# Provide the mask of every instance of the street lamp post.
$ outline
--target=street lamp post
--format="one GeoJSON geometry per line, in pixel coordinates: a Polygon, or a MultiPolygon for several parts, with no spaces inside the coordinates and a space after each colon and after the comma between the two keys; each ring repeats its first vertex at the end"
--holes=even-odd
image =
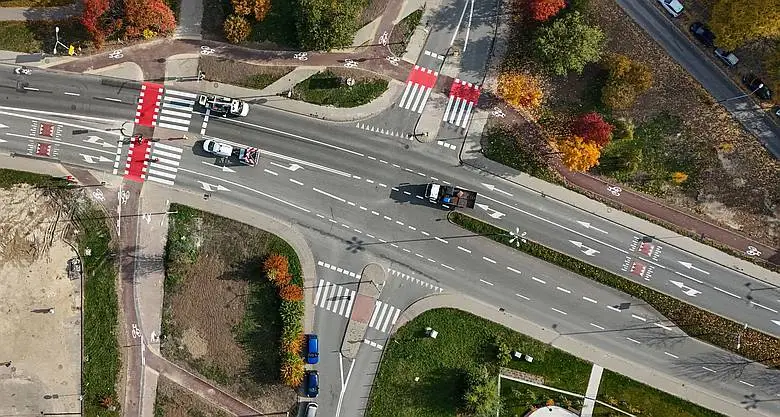
{"type": "Polygon", "coordinates": [[[57,46],[59,45],[67,49],[68,47],[59,41],[59,33],[60,29],[58,25],[55,28],[55,44],[53,50],[53,54],[56,55],[57,53],[57,46]]]}
{"type": "Polygon", "coordinates": [[[716,100],[716,104],[728,101],[735,100],[747,97],[753,94],[760,89],[764,87],[764,83],[760,83],[755,89],[750,92],[746,94],[744,94],[734,97],[717,101],[716,100]]]}

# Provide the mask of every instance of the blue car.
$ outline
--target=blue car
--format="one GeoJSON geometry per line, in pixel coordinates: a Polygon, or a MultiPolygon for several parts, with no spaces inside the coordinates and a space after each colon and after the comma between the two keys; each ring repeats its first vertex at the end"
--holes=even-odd
{"type": "Polygon", "coordinates": [[[318,337],[314,334],[309,334],[307,341],[307,356],[306,360],[308,364],[317,364],[319,356],[318,343],[318,337]]]}
{"type": "Polygon", "coordinates": [[[318,396],[319,390],[319,380],[317,371],[311,370],[306,372],[305,387],[305,392],[307,397],[314,398],[318,396]]]}

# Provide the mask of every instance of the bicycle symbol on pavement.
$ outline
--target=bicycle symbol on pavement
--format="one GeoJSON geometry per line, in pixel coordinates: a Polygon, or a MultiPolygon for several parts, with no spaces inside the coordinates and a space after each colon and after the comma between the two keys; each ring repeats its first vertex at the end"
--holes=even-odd
{"type": "Polygon", "coordinates": [[[616,186],[611,186],[607,187],[607,189],[612,195],[616,196],[620,196],[622,191],[622,190],[620,187],[616,186]]]}
{"type": "Polygon", "coordinates": [[[386,58],[392,65],[397,66],[399,65],[400,58],[396,56],[387,56],[386,58]]]}
{"type": "Polygon", "coordinates": [[[389,33],[385,31],[381,36],[379,41],[383,46],[387,46],[389,41],[389,33]]]}
{"type": "Polygon", "coordinates": [[[129,199],[130,195],[130,194],[129,190],[122,190],[120,196],[120,200],[122,205],[125,205],[129,199]]]}
{"type": "Polygon", "coordinates": [[[752,256],[760,256],[761,254],[761,252],[755,247],[751,245],[747,247],[746,254],[752,256]]]}
{"type": "Polygon", "coordinates": [[[102,190],[98,189],[92,192],[93,199],[100,201],[104,201],[105,200],[105,196],[103,194],[102,190]]]}
{"type": "Polygon", "coordinates": [[[121,59],[123,56],[122,50],[120,49],[116,50],[115,50],[109,53],[108,56],[111,59],[121,59]]]}
{"type": "Polygon", "coordinates": [[[140,337],[141,333],[140,330],[135,323],[132,326],[132,336],[134,339],[140,337]]]}
{"type": "Polygon", "coordinates": [[[355,68],[358,66],[357,62],[354,61],[350,59],[346,59],[344,62],[344,67],[349,68],[355,68]]]}
{"type": "Polygon", "coordinates": [[[211,55],[216,53],[216,50],[206,45],[202,45],[201,48],[200,54],[205,55],[211,55]]]}
{"type": "Polygon", "coordinates": [[[503,118],[507,115],[498,107],[495,107],[492,113],[495,117],[503,118]]]}
{"type": "Polygon", "coordinates": [[[308,60],[308,56],[307,52],[301,52],[294,54],[294,58],[301,61],[305,61],[308,60]]]}

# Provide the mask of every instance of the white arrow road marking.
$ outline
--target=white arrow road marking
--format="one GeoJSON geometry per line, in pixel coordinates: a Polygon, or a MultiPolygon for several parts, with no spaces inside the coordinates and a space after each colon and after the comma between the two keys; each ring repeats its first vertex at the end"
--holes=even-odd
{"type": "Polygon", "coordinates": [[[103,156],[91,156],[93,155],[80,154],[84,159],[87,163],[94,164],[98,162],[113,162],[112,160],[103,156]]]}
{"type": "Polygon", "coordinates": [[[8,140],[1,139],[0,138],[0,143],[8,142],[6,141],[8,140]]]}
{"type": "Polygon", "coordinates": [[[204,161],[201,162],[209,166],[212,166],[218,168],[219,168],[224,172],[229,172],[233,173],[236,171],[232,169],[227,167],[228,166],[223,166],[215,165],[215,164],[204,161]]]}
{"type": "Polygon", "coordinates": [[[773,323],[779,326],[780,326],[780,320],[771,320],[773,323]]]}
{"type": "Polygon", "coordinates": [[[289,161],[295,163],[299,164],[303,166],[308,166],[313,168],[318,169],[338,175],[343,176],[350,178],[353,176],[348,173],[338,170],[302,160],[291,157],[284,155],[264,150],[263,154],[267,156],[289,161]]]}
{"type": "Polygon", "coordinates": [[[571,243],[577,247],[581,249],[585,249],[586,250],[580,251],[588,256],[593,256],[596,254],[600,253],[599,251],[589,247],[583,244],[582,242],[570,240],[571,243]]]}
{"type": "Polygon", "coordinates": [[[223,186],[210,184],[203,181],[197,181],[202,184],[202,188],[206,191],[230,191],[230,190],[223,186]]]}
{"type": "Polygon", "coordinates": [[[476,205],[489,213],[489,214],[492,218],[499,219],[505,215],[506,214],[497,211],[497,210],[489,208],[489,205],[477,203],[476,205]]]}
{"type": "Polygon", "coordinates": [[[589,222],[579,221],[576,222],[588,229],[591,229],[600,232],[604,234],[608,234],[608,232],[591,225],[589,222]]]}
{"type": "Polygon", "coordinates": [[[693,297],[694,297],[702,292],[687,286],[683,283],[678,281],[669,280],[670,282],[679,288],[687,295],[693,297]]]}
{"type": "Polygon", "coordinates": [[[490,184],[482,183],[483,186],[487,188],[491,191],[493,191],[501,193],[511,197],[513,195],[509,193],[499,189],[494,186],[495,185],[490,184]]]}
{"type": "Polygon", "coordinates": [[[100,144],[101,146],[109,148],[113,148],[117,146],[114,144],[108,143],[106,142],[101,138],[97,136],[90,136],[86,139],[84,139],[84,142],[96,144],[100,144]]]}
{"type": "Polygon", "coordinates": [[[691,264],[693,263],[688,262],[678,261],[679,263],[689,269],[692,269],[703,273],[707,275],[711,274],[710,273],[706,271],[696,267],[691,264]]]}
{"type": "Polygon", "coordinates": [[[303,167],[295,163],[292,163],[288,166],[282,165],[274,162],[270,162],[272,165],[294,172],[298,170],[298,169],[302,169],[303,167]]]}
{"type": "Polygon", "coordinates": [[[0,124],[0,128],[8,128],[8,126],[3,124],[0,124]]]}

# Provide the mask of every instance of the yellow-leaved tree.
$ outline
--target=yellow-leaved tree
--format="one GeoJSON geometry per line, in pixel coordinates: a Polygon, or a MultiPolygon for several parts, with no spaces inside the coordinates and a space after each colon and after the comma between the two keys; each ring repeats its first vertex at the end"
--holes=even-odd
{"type": "Polygon", "coordinates": [[[557,146],[562,156],[562,161],[567,168],[573,171],[584,172],[597,165],[600,155],[600,149],[597,144],[590,142],[586,142],[582,137],[576,136],[570,137],[558,140],[557,146]]]}
{"type": "Polygon", "coordinates": [[[717,0],[712,7],[709,23],[717,38],[717,44],[723,49],[733,49],[755,39],[776,37],[780,36],[780,0],[717,0]]]}
{"type": "Polygon", "coordinates": [[[541,104],[544,97],[540,81],[536,77],[518,72],[510,72],[499,74],[497,91],[499,96],[516,109],[521,110],[532,111],[538,108],[541,104]]]}

